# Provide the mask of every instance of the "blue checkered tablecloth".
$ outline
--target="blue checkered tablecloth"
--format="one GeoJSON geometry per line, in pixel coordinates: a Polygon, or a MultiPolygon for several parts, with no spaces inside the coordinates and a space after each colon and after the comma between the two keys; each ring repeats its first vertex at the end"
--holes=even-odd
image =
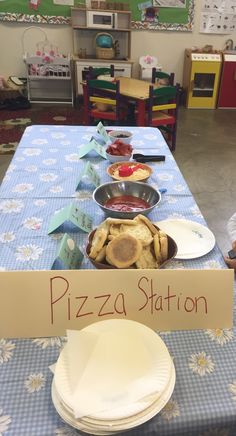
{"type": "MultiPolygon", "coordinates": [[[[100,174],[102,184],[110,179],[106,172],[109,163],[94,152],[82,159],[78,159],[78,152],[81,146],[87,143],[96,132],[96,127],[68,126],[31,126],[26,129],[0,188],[0,270],[32,270],[51,269],[62,233],[48,235],[48,225],[53,214],[71,202],[75,202],[83,210],[93,217],[94,228],[104,219],[103,213],[92,200],[93,185],[84,178],[76,191],[77,184],[88,158],[100,174]]],[[[176,385],[171,399],[158,415],[143,425],[123,434],[134,436],[232,436],[236,434],[236,351],[235,330],[211,330],[168,332],[158,332],[166,344],[174,361],[176,372],[176,385]]],[[[52,376],[49,366],[56,361],[65,341],[63,337],[20,339],[0,338],[0,435],[23,436],[71,436],[84,434],[63,422],[55,410],[51,398],[51,388],[52,376]]],[[[155,187],[167,189],[160,204],[149,216],[152,221],[159,221],[169,218],[183,218],[207,225],[175,161],[158,129],[129,127],[133,134],[132,144],[136,152],[146,152],[150,154],[164,154],[166,158],[165,162],[148,163],[154,170],[148,182],[155,187]]],[[[165,268],[192,269],[226,268],[222,254],[216,244],[211,252],[197,259],[181,260],[173,260],[165,268]]],[[[71,235],[83,252],[88,234],[78,231],[71,235]]],[[[85,256],[81,267],[88,270],[93,267],[85,256]]]]}

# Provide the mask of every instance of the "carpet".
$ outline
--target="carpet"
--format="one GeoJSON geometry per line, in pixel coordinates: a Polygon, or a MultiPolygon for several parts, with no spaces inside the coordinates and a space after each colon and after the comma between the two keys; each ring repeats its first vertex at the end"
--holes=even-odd
{"type": "Polygon", "coordinates": [[[48,107],[46,106],[34,107],[28,109],[16,110],[6,110],[2,109],[0,112],[0,155],[9,154],[14,154],[17,146],[23,134],[26,127],[32,125],[38,125],[42,124],[47,125],[83,125],[83,107],[75,108],[62,106],[62,107],[57,105],[48,107]]]}

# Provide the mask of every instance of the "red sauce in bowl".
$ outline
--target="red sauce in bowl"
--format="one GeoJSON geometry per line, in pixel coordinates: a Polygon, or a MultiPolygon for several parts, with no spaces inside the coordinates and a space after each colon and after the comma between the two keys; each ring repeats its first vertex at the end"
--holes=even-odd
{"type": "Polygon", "coordinates": [[[104,204],[105,207],[111,209],[111,210],[127,212],[141,211],[150,207],[150,205],[144,200],[140,198],[128,195],[122,195],[124,196],[119,196],[108,199],[104,204]]]}

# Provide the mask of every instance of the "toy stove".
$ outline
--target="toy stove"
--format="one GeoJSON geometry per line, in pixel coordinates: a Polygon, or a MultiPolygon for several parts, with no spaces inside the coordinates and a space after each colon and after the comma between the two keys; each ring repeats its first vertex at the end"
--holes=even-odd
{"type": "Polygon", "coordinates": [[[184,79],[183,81],[184,87],[187,92],[186,106],[189,108],[203,108],[212,109],[216,107],[222,59],[221,53],[192,53],[188,48],[185,52],[184,75],[184,79]]]}

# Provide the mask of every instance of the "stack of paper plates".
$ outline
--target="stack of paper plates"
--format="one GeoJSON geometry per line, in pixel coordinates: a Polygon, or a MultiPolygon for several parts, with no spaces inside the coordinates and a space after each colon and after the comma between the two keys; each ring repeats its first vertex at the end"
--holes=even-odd
{"type": "Polygon", "coordinates": [[[211,230],[204,226],[196,222],[188,220],[182,219],[168,219],[155,223],[159,228],[164,231],[173,238],[177,245],[178,249],[175,259],[192,259],[200,257],[210,252],[214,248],[215,244],[215,239],[214,235],[211,230]]]}
{"type": "MultiPolygon", "coordinates": [[[[142,324],[127,320],[106,320],[91,325],[80,331],[81,335],[79,341],[80,346],[89,342],[92,347],[85,349],[81,355],[82,361],[77,361],[77,357],[80,353],[79,348],[71,353],[69,341],[62,351],[57,362],[52,387],[52,397],[53,403],[58,413],[65,422],[77,429],[95,435],[107,435],[133,428],[147,421],[157,414],[165,405],[171,397],[175,383],[175,369],[167,348],[162,340],[154,331],[142,324]],[[73,361],[70,359],[73,354],[73,361]]],[[[76,348],[74,342],[72,347],[76,348]]]]}

